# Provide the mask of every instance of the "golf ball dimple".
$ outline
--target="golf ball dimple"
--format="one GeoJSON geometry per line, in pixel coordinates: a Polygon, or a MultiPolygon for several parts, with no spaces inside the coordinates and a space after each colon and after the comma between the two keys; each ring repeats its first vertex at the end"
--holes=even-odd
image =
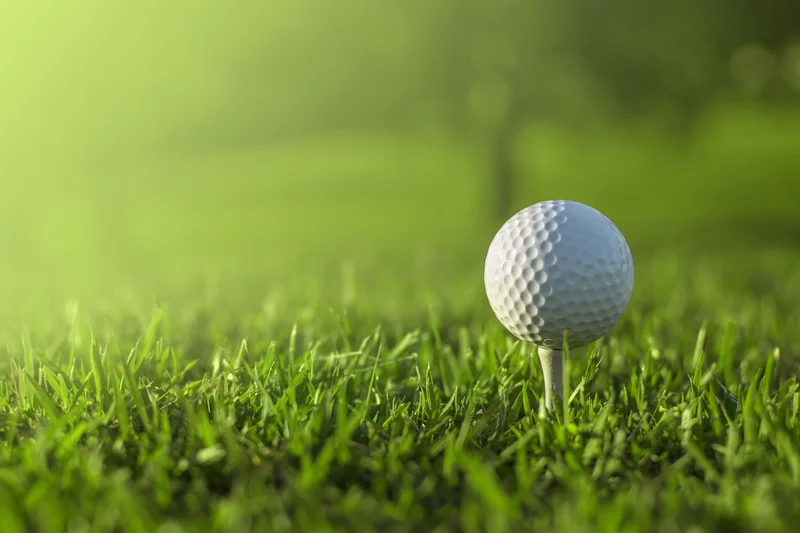
{"type": "Polygon", "coordinates": [[[577,202],[559,200],[538,203],[519,212],[503,225],[490,245],[485,264],[485,288],[491,306],[497,317],[510,332],[524,341],[546,347],[560,347],[566,331],[569,347],[576,347],[590,343],[607,333],[621,317],[631,298],[634,280],[633,260],[627,243],[617,227],[604,215],[595,209],[577,202]]]}

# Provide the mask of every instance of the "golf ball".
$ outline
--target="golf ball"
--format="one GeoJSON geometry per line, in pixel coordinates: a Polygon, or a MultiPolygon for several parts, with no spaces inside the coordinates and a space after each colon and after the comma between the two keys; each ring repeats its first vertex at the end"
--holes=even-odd
{"type": "Polygon", "coordinates": [[[629,303],[634,283],[634,269],[632,256],[626,240],[610,219],[592,207],[576,202],[559,200],[541,202],[520,211],[504,224],[491,243],[486,260],[484,281],[489,302],[498,319],[512,334],[526,342],[557,349],[561,347],[565,331],[569,347],[576,347],[590,343],[607,333],[619,319],[629,303]]]}

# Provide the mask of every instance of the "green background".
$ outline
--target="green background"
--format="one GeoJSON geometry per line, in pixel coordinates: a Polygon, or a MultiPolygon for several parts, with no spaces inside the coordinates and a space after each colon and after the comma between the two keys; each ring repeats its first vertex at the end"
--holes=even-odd
{"type": "MultiPolygon", "coordinates": [[[[579,3],[447,2],[380,3],[348,0],[341,2],[240,2],[228,9],[202,2],[140,3],[128,6],[91,2],[38,6],[4,3],[0,55],[4,82],[0,94],[2,176],[0,241],[9,278],[32,276],[28,283],[61,282],[77,290],[84,276],[96,280],[191,278],[246,263],[265,280],[270,268],[281,264],[292,272],[396,252],[407,259],[435,249],[443,269],[476,270],[497,223],[519,208],[550,197],[587,202],[609,215],[629,238],[639,260],[689,242],[719,248],[737,245],[753,254],[764,245],[795,240],[799,231],[800,106],[797,102],[800,53],[781,11],[709,3],[701,8],[682,2],[646,10],[621,0],[590,7],[579,3]],[[515,187],[510,204],[494,209],[496,140],[509,117],[521,124],[512,140],[515,187]],[[466,254],[467,265],[447,260],[450,253],[466,254]]],[[[405,270],[401,258],[368,268],[405,270]]]]}

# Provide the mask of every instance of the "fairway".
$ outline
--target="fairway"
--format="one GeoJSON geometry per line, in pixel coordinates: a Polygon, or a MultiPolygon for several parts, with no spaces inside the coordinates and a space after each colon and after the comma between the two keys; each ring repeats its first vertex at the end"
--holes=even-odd
{"type": "MultiPolygon", "coordinates": [[[[128,249],[140,262],[103,271],[90,265],[100,254],[80,259],[84,273],[67,269],[73,293],[25,285],[37,272],[17,272],[17,285],[6,290],[0,405],[0,508],[4,531],[283,531],[389,529],[396,531],[510,531],[514,530],[621,531],[789,531],[800,515],[793,503],[800,495],[800,396],[797,379],[800,278],[798,250],[777,240],[743,240],[714,248],[680,245],[681,227],[662,245],[650,241],[647,227],[629,223],[640,207],[609,203],[632,245],[637,270],[633,302],[609,336],[569,356],[567,400],[550,415],[542,411],[542,375],[534,349],[513,339],[493,317],[482,288],[482,262],[493,226],[457,213],[477,200],[476,192],[453,186],[463,198],[433,215],[434,196],[416,218],[417,195],[393,195],[396,207],[377,215],[378,203],[341,204],[342,217],[323,200],[308,196],[306,213],[318,212],[300,231],[322,228],[314,237],[284,239],[236,201],[216,216],[237,226],[230,240],[220,238],[232,229],[204,218],[214,191],[194,188],[196,202],[182,205],[183,230],[199,241],[173,238],[182,225],[157,205],[135,215],[163,228],[147,236],[150,248],[128,249]],[[444,223],[414,244],[416,233],[439,220],[444,223]]],[[[244,187],[256,168],[269,168],[266,156],[247,154],[220,160],[215,168],[202,159],[183,167],[229,173],[244,187]]],[[[460,175],[451,148],[444,146],[427,162],[445,175],[460,175]]],[[[348,145],[303,147],[323,159],[339,149],[346,168],[348,145]]],[[[725,220],[737,211],[721,203],[713,216],[725,220]]],[[[373,160],[376,174],[397,159],[373,160]]],[[[282,168],[303,169],[296,159],[282,168]]],[[[265,209],[265,221],[281,218],[265,209]]],[[[161,202],[178,197],[166,191],[161,202]]],[[[176,175],[173,164],[161,172],[176,175]]]]}

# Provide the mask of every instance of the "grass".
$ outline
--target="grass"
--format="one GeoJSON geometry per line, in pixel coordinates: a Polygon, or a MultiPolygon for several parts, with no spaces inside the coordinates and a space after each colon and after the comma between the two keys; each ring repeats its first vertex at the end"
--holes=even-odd
{"type": "MultiPolygon", "coordinates": [[[[170,163],[158,173],[135,169],[119,181],[129,202],[78,204],[91,190],[73,190],[68,202],[45,204],[26,235],[4,224],[3,248],[18,251],[0,266],[0,531],[30,532],[453,531],[766,532],[794,530],[800,516],[800,391],[797,369],[800,362],[800,275],[792,214],[794,168],[800,168],[790,148],[747,153],[742,136],[720,134],[686,152],[610,138],[569,142],[554,136],[528,159],[541,195],[585,200],[611,213],[631,242],[637,266],[635,296],[621,322],[603,340],[573,353],[566,371],[569,392],[553,414],[542,411],[543,381],[535,352],[503,331],[484,300],[481,267],[491,229],[476,214],[483,198],[482,158],[459,146],[359,139],[170,163]],[[642,202],[612,200],[622,187],[642,202]],[[744,233],[741,220],[762,224],[744,233]],[[229,187],[213,181],[218,175],[230,176],[229,187]],[[707,238],[686,240],[686,229],[707,238]]],[[[98,197],[108,198],[114,187],[98,182],[98,197]]]]}
{"type": "MultiPolygon", "coordinates": [[[[669,259],[643,263],[639,280],[645,286],[614,333],[571,358],[568,401],[551,415],[541,412],[542,378],[535,354],[508,336],[475,299],[471,310],[432,299],[425,313],[416,308],[397,320],[369,305],[358,284],[335,283],[342,296],[335,311],[317,304],[290,315],[297,303],[266,299],[260,310],[208,297],[181,301],[181,307],[86,309],[74,304],[44,326],[7,339],[0,367],[5,378],[0,386],[0,516],[4,531],[341,531],[385,529],[396,531],[495,531],[557,529],[573,531],[790,531],[800,515],[793,503],[800,494],[800,394],[797,377],[800,276],[792,268],[799,256],[784,252],[758,255],[758,260],[726,273],[727,258],[702,257],[691,267],[669,259]]],[[[403,295],[389,277],[370,289],[392,300],[403,295]]],[[[451,282],[466,287],[468,276],[451,282]]]]}

